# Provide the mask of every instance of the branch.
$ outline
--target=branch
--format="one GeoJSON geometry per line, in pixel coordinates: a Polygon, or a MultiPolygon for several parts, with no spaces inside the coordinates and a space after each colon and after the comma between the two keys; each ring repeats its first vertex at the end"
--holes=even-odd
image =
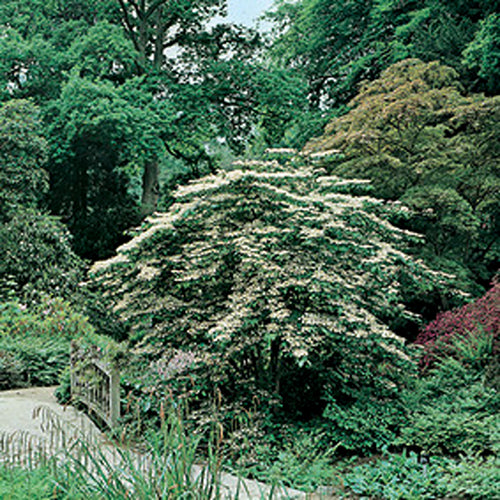
{"type": "Polygon", "coordinates": [[[143,9],[141,9],[137,3],[133,0],[128,0],[133,7],[139,19],[142,19],[143,17],[143,9]]]}
{"type": "Polygon", "coordinates": [[[159,7],[163,4],[164,4],[165,0],[157,0],[153,2],[152,3],[146,11],[145,16],[146,19],[150,18],[159,7]]]}
{"type": "Polygon", "coordinates": [[[180,34],[172,38],[168,41],[163,43],[164,48],[172,47],[173,46],[179,43],[180,40],[182,40],[182,38],[181,34],[180,34]]]}
{"type": "Polygon", "coordinates": [[[162,66],[164,55],[164,46],[165,30],[165,26],[161,22],[161,17],[163,9],[159,8],[157,11],[157,16],[156,37],[154,41],[154,67],[159,70],[162,66]]]}
{"type": "Polygon", "coordinates": [[[243,97],[235,96],[231,97],[227,96],[224,96],[220,99],[214,99],[213,102],[220,103],[223,105],[236,106],[242,109],[249,110],[257,115],[275,118],[280,119],[280,116],[278,112],[268,111],[263,111],[258,108],[259,102],[257,99],[247,96],[243,97]]]}
{"type": "Polygon", "coordinates": [[[166,149],[168,153],[174,157],[174,158],[181,159],[189,164],[193,164],[198,161],[202,158],[204,154],[201,152],[195,157],[194,158],[190,156],[184,154],[179,151],[172,148],[165,142],[164,143],[165,149],[166,149]]]}
{"type": "Polygon", "coordinates": [[[137,51],[139,51],[139,47],[133,25],[132,24],[129,17],[127,8],[125,4],[124,0],[119,0],[120,7],[123,12],[123,20],[125,24],[125,26],[129,33],[133,43],[137,51]]]}
{"type": "Polygon", "coordinates": [[[483,261],[486,255],[496,242],[498,237],[494,236],[486,246],[485,248],[481,249],[476,249],[475,255],[473,255],[473,259],[480,262],[483,261]]]}

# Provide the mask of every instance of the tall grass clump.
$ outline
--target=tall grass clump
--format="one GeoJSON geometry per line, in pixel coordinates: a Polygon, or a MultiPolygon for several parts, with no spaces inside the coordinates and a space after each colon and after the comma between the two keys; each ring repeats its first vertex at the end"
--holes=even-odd
{"type": "Polygon", "coordinates": [[[124,443],[116,448],[97,446],[83,440],[78,454],[71,456],[64,466],[64,474],[61,486],[68,484],[75,478],[81,486],[79,490],[88,495],[97,495],[101,498],[110,500],[126,498],[148,499],[152,498],[165,499],[181,498],[200,499],[219,498],[218,482],[221,464],[218,455],[209,447],[208,461],[205,466],[197,465],[199,458],[199,447],[202,436],[188,434],[182,419],[181,412],[171,404],[167,411],[162,413],[162,426],[160,432],[154,436],[150,436],[141,446],[135,447],[124,443]]]}
{"type": "MultiPolygon", "coordinates": [[[[126,440],[124,431],[120,443],[105,442],[99,434],[89,429],[85,431],[63,420],[48,408],[42,406],[36,410],[35,416],[41,419],[41,427],[47,434],[42,436],[29,435],[25,433],[5,433],[0,436],[0,491],[9,491],[7,498],[27,498],[18,495],[17,485],[26,478],[32,478],[35,492],[30,498],[85,499],[107,499],[111,500],[130,499],[182,499],[203,500],[225,498],[238,498],[239,494],[245,492],[246,486],[243,481],[238,481],[237,491],[227,492],[221,481],[222,459],[222,434],[220,429],[212,431],[208,437],[189,432],[184,425],[181,410],[171,402],[162,406],[162,426],[158,433],[145,439],[143,443],[131,443],[126,440]],[[206,453],[201,459],[201,447],[206,453]]],[[[271,488],[270,499],[274,492],[271,488]]]]}

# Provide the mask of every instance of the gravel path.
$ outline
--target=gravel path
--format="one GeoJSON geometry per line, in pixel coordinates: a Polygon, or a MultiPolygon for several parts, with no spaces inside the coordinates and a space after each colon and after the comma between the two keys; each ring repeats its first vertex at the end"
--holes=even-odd
{"type": "MultiPolygon", "coordinates": [[[[64,407],[59,404],[54,395],[55,386],[54,387],[38,388],[22,389],[0,392],[0,434],[19,432],[42,438],[44,434],[40,424],[40,418],[33,419],[38,407],[47,408],[54,412],[64,421],[82,430],[85,435],[99,436],[103,441],[103,446],[109,446],[104,437],[86,415],[72,407],[64,407]]],[[[221,481],[222,490],[228,498],[234,498],[234,494],[239,491],[238,500],[269,499],[271,490],[270,486],[257,481],[247,480],[242,481],[235,476],[228,474],[221,474],[221,481]]],[[[297,499],[304,500],[311,497],[297,490],[291,489],[285,489],[274,493],[273,500],[286,499],[297,499]]],[[[202,471],[202,467],[196,467],[195,475],[202,471]]]]}

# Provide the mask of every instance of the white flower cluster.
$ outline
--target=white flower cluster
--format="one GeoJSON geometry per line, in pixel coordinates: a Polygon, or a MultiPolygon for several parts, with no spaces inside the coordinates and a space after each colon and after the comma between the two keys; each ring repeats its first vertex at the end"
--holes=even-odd
{"type": "Polygon", "coordinates": [[[105,288],[117,312],[141,329],[147,329],[157,345],[163,335],[177,333],[184,338],[203,336],[215,345],[228,342],[257,342],[263,338],[281,338],[289,354],[303,361],[320,343],[322,329],[360,338],[373,334],[389,340],[397,337],[377,317],[377,313],[398,297],[399,284],[394,277],[399,266],[411,259],[390,243],[415,234],[394,227],[379,215],[381,202],[375,198],[331,192],[335,187],[366,184],[364,179],[343,180],[311,166],[287,166],[286,170],[276,162],[235,161],[242,168],[211,175],[179,188],[174,194],[176,201],[167,213],[154,215],[131,241],[119,248],[117,256],[93,267],[94,278],[105,288]],[[329,306],[338,309],[337,315],[314,310],[316,297],[329,296],[329,306]],[[162,240],[162,233],[175,234],[175,245],[162,240]],[[299,312],[293,308],[302,300],[308,305],[299,312]],[[154,250],[157,243],[162,252],[154,250]]]}

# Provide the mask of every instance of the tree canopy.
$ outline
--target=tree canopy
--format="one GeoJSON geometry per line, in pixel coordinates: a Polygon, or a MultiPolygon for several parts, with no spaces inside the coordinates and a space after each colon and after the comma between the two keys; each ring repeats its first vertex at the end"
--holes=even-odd
{"type": "Polygon", "coordinates": [[[457,73],[451,68],[435,62],[427,63],[413,59],[407,59],[384,70],[379,78],[364,85],[357,96],[349,104],[351,111],[331,121],[320,138],[310,140],[305,151],[333,152],[324,158],[323,164],[334,174],[370,178],[376,195],[403,202],[414,210],[406,224],[427,236],[427,248],[433,256],[451,258],[472,271],[472,276],[484,275],[486,286],[490,277],[489,265],[494,270],[498,262],[498,197],[500,189],[498,137],[499,99],[478,94],[463,97],[457,73]]]}
{"type": "Polygon", "coordinates": [[[35,207],[45,196],[48,186],[47,172],[43,168],[47,155],[48,145],[42,129],[39,109],[31,102],[24,100],[14,100],[0,105],[0,222],[4,222],[18,209],[25,207],[35,207]]]}
{"type": "Polygon", "coordinates": [[[52,210],[66,221],[80,244],[77,249],[81,256],[100,259],[121,242],[123,229],[137,223],[136,215],[145,216],[157,208],[160,192],[160,177],[168,177],[169,165],[176,160],[183,162],[194,177],[214,168],[214,155],[208,145],[217,141],[241,153],[257,130],[263,130],[266,142],[279,141],[285,132],[286,124],[304,98],[302,83],[290,71],[271,68],[256,56],[262,46],[258,33],[245,28],[212,20],[226,9],[224,0],[206,0],[195,2],[106,0],[97,4],[88,0],[69,2],[40,2],[36,0],[7,0],[0,8],[2,43],[0,47],[2,99],[30,98],[41,107],[43,120],[51,134],[47,138],[53,146],[46,165],[51,177],[50,204],[52,210]],[[112,233],[100,237],[94,229],[99,218],[112,233]],[[110,207],[118,203],[123,214],[112,231],[117,211],[110,207]],[[95,148],[110,151],[105,161],[95,148]],[[103,182],[117,186],[109,190],[103,182]],[[125,198],[122,205],[117,196],[125,198]],[[108,167],[98,167],[104,161],[108,167]]]}
{"type": "Polygon", "coordinates": [[[459,74],[463,86],[469,91],[484,91],[492,95],[498,94],[497,74],[499,66],[498,51],[498,0],[462,2],[451,2],[443,0],[426,0],[422,2],[391,0],[300,0],[296,2],[277,0],[266,16],[272,22],[273,32],[270,54],[274,62],[282,67],[292,68],[306,79],[308,87],[309,107],[315,117],[313,127],[307,114],[296,121],[296,131],[289,139],[303,145],[304,131],[311,137],[324,122],[324,115],[335,116],[356,94],[360,83],[374,80],[390,65],[407,58],[418,58],[425,62],[438,61],[453,68],[459,74]]]}
{"type": "Polygon", "coordinates": [[[130,337],[137,353],[167,367],[170,381],[182,374],[170,370],[180,358],[190,359],[190,374],[200,377],[199,385],[187,390],[194,398],[206,399],[196,391],[220,388],[229,408],[247,407],[256,396],[268,407],[276,405],[307,417],[322,411],[324,398],[352,397],[375,373],[396,383],[398,368],[406,357],[403,340],[390,329],[418,322],[418,316],[406,307],[402,283],[438,289],[446,280],[402,252],[406,240],[419,237],[386,222],[387,213],[398,209],[368,196],[348,194],[363,189],[364,181],[343,180],[325,173],[298,157],[283,165],[278,162],[237,162],[234,169],[203,178],[178,190],[169,212],[153,216],[131,241],[120,248],[116,257],[96,264],[92,271],[94,285],[101,288],[106,298],[131,329],[130,337]],[[301,380],[300,396],[293,387],[301,380]]]}

